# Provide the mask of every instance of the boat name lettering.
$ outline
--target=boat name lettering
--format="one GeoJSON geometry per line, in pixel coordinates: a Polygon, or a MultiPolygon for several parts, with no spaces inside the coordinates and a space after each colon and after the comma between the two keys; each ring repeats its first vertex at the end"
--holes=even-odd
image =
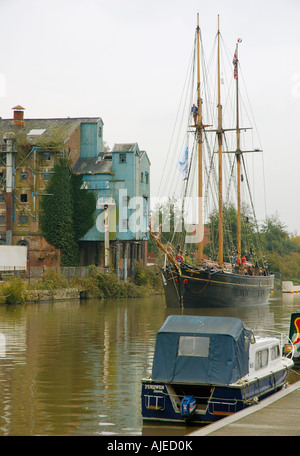
{"type": "Polygon", "coordinates": [[[163,385],[145,385],[145,389],[159,390],[163,391],[164,387],[163,385]]]}

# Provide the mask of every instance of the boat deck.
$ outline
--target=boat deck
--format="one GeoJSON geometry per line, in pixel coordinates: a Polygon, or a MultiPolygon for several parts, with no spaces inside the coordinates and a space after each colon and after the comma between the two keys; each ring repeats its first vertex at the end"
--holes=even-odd
{"type": "Polygon", "coordinates": [[[235,414],[222,419],[215,423],[206,426],[189,434],[189,436],[300,436],[300,382],[299,380],[286,388],[261,401],[261,402],[235,414]]]}

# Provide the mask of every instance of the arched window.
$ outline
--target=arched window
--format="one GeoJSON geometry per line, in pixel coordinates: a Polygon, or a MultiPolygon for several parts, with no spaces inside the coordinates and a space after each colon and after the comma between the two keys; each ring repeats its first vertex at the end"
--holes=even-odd
{"type": "Polygon", "coordinates": [[[22,240],[17,241],[17,245],[22,246],[26,246],[27,248],[27,259],[29,259],[29,246],[30,246],[29,242],[25,239],[20,239],[22,240]]]}

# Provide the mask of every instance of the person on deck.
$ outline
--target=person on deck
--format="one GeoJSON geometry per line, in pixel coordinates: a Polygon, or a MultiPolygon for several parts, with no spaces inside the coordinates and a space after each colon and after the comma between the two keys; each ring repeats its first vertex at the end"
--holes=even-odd
{"type": "Polygon", "coordinates": [[[183,257],[181,255],[177,255],[175,258],[175,261],[180,262],[184,261],[183,260],[183,257]]]}

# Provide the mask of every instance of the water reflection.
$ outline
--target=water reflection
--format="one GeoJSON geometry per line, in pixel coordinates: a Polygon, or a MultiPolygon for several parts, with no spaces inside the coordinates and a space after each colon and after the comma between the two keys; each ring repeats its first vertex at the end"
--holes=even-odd
{"type": "MultiPolygon", "coordinates": [[[[68,302],[35,304],[23,306],[0,306],[0,435],[165,435],[178,435],[190,432],[190,428],[143,425],[141,417],[140,396],[141,379],[150,375],[156,334],[167,316],[182,311],[165,308],[164,296],[154,296],[148,299],[77,301],[68,302]]],[[[237,316],[256,332],[264,328],[288,333],[290,313],[300,307],[300,295],[276,295],[265,307],[244,309],[185,309],[184,314],[237,316]]]]}

